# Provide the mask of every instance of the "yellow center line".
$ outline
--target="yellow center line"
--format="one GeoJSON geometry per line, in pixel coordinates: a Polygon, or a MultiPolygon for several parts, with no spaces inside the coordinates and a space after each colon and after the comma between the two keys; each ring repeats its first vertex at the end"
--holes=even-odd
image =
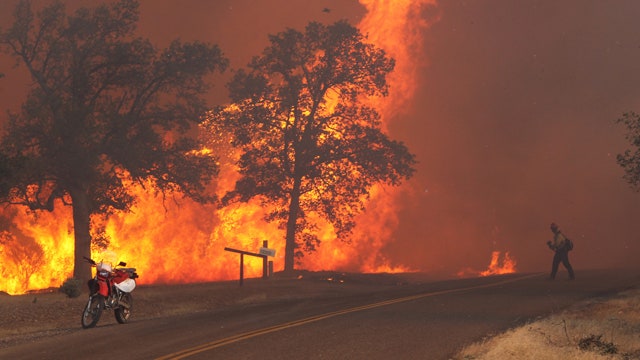
{"type": "Polygon", "coordinates": [[[479,285],[463,288],[424,293],[379,302],[318,315],[273,326],[259,329],[217,340],[186,349],[157,358],[154,360],[174,360],[183,359],[193,355],[207,351],[230,344],[271,333],[306,324],[315,322],[337,316],[393,304],[410,301],[423,298],[456,293],[497,286],[541,275],[536,273],[505,280],[494,283],[479,285]]]}

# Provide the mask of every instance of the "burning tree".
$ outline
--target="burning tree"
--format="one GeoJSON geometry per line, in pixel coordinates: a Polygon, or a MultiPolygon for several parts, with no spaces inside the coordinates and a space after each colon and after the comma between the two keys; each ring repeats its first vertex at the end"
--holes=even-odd
{"type": "Polygon", "coordinates": [[[44,256],[44,251],[33,238],[25,235],[13,224],[5,218],[0,218],[0,254],[4,260],[0,267],[0,275],[6,278],[20,279],[22,289],[23,288],[27,290],[31,276],[41,267],[44,256]],[[16,273],[11,273],[6,269],[10,268],[16,273]]]}
{"type": "Polygon", "coordinates": [[[56,2],[34,13],[28,1],[20,1],[15,9],[13,25],[5,31],[0,31],[0,45],[27,69],[33,82],[19,113],[11,114],[0,147],[7,158],[3,163],[8,165],[3,185],[8,183],[8,189],[1,194],[4,202],[25,205],[34,210],[53,210],[54,204],[72,205],[75,243],[74,277],[84,279],[91,276],[90,267],[81,259],[91,253],[91,216],[104,215],[114,210],[128,210],[135,200],[125,182],[131,180],[144,184],[151,180],[158,191],[164,192],[179,191],[199,201],[209,200],[203,193],[205,184],[217,173],[217,161],[206,152],[198,151],[199,145],[189,134],[190,128],[198,122],[206,107],[202,96],[209,87],[203,77],[226,68],[227,62],[217,46],[195,42],[186,44],[176,40],[166,49],[158,49],[147,40],[134,36],[139,13],[137,1],[123,0],[91,8],[81,8],[68,16],[62,2],[56,2]]]}
{"type": "Polygon", "coordinates": [[[396,185],[413,175],[415,158],[402,143],[392,140],[382,131],[380,116],[367,102],[367,97],[387,96],[386,76],[394,67],[394,61],[386,56],[385,52],[368,43],[359,30],[343,21],[327,26],[312,21],[303,32],[290,29],[270,37],[270,45],[249,63],[248,69],[238,71],[228,85],[232,104],[215,111],[205,123],[209,133],[219,138],[231,134],[231,145],[241,151],[237,163],[240,178],[222,199],[224,203],[248,201],[255,197],[270,209],[266,221],[277,221],[286,230],[285,271],[293,271],[295,258],[316,247],[320,239],[314,234],[319,218],[329,221],[339,239],[348,240],[355,224],[354,216],[363,211],[371,188],[376,183],[396,185]]]}

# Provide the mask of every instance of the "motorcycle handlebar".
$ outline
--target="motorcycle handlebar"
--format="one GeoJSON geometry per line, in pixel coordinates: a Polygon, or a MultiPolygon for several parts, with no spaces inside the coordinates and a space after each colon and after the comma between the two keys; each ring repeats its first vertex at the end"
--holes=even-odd
{"type": "MultiPolygon", "coordinates": [[[[138,276],[135,268],[121,268],[122,271],[124,271],[128,272],[133,279],[137,278],[138,276]]],[[[97,263],[92,259],[85,256],[82,257],[93,266],[97,266],[97,263]]],[[[120,266],[126,266],[126,264],[125,262],[121,262],[117,265],[120,266]]]]}

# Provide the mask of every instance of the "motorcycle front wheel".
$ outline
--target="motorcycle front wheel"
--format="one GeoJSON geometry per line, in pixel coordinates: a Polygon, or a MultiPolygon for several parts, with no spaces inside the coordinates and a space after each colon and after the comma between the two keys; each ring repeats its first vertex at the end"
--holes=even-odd
{"type": "Polygon", "coordinates": [[[96,325],[100,318],[104,308],[105,300],[103,296],[98,294],[90,296],[86,306],[83,312],[81,322],[83,328],[85,329],[93,327],[96,325]]]}
{"type": "Polygon", "coordinates": [[[114,310],[116,321],[121,324],[124,324],[128,322],[131,315],[133,304],[132,295],[129,293],[124,293],[121,298],[119,302],[119,306],[114,310]]]}

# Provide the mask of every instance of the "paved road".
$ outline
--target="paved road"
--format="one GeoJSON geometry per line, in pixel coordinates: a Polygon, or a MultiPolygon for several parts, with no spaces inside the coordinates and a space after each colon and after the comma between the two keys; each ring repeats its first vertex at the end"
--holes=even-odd
{"type": "Polygon", "coordinates": [[[107,324],[90,330],[78,331],[44,340],[0,350],[1,359],[204,359],[446,359],[466,344],[564,308],[581,300],[614,292],[640,284],[640,274],[636,272],[610,271],[591,271],[580,273],[577,281],[546,281],[543,274],[527,274],[415,284],[401,286],[391,291],[346,296],[285,301],[276,303],[230,308],[223,311],[172,318],[133,322],[124,326],[107,324]]]}

